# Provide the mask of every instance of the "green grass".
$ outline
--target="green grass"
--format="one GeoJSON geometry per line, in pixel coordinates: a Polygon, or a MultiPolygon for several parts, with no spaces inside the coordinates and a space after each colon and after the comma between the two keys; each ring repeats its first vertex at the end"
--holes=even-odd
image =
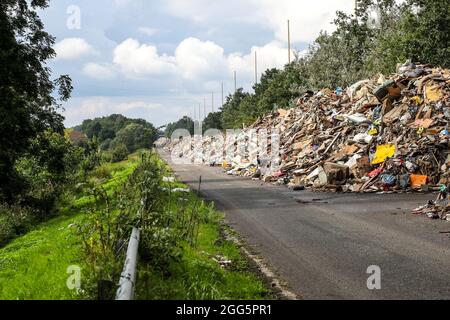
{"type": "Polygon", "coordinates": [[[9,300],[24,300],[37,299],[41,300],[52,299],[71,299],[75,298],[74,292],[68,290],[66,285],[67,275],[66,270],[71,265],[80,265],[80,245],[74,231],[70,225],[77,221],[78,216],[72,217],[65,216],[57,218],[41,226],[37,229],[15,240],[0,251],[0,299],[9,300]]]}
{"type": "MultiPolygon", "coordinates": [[[[63,205],[59,210],[62,215],[36,227],[36,229],[23,236],[16,239],[0,250],[0,299],[5,300],[57,300],[76,299],[77,295],[66,287],[66,282],[68,278],[67,268],[72,265],[83,267],[83,258],[81,244],[74,225],[81,221],[84,209],[93,203],[93,198],[85,193],[62,201],[63,205]]],[[[133,172],[138,163],[139,156],[130,156],[129,160],[120,163],[102,165],[112,175],[103,181],[97,178],[94,171],[89,180],[99,180],[107,192],[111,193],[121,184],[126,181],[127,177],[133,172]]]]}
{"type": "Polygon", "coordinates": [[[182,261],[173,263],[170,267],[170,276],[166,276],[145,268],[140,270],[138,284],[141,289],[138,293],[138,299],[162,300],[259,300],[271,298],[270,292],[256,275],[248,270],[248,263],[242,256],[236,245],[228,241],[223,240],[217,224],[203,224],[200,228],[198,243],[195,248],[185,244],[182,261]],[[223,268],[212,259],[218,255],[223,256],[232,261],[230,266],[223,268]]]}
{"type": "MultiPolygon", "coordinates": [[[[212,206],[197,198],[196,193],[192,192],[188,195],[183,196],[191,203],[198,201],[198,208],[200,216],[207,217],[208,222],[200,224],[197,242],[193,246],[187,243],[183,245],[181,261],[175,261],[170,264],[168,274],[161,274],[152,269],[151,266],[139,265],[137,299],[150,300],[258,300],[273,298],[271,293],[260,278],[249,270],[248,260],[244,259],[238,247],[233,242],[225,240],[221,232],[221,222],[224,216],[212,206]],[[219,263],[213,259],[219,256],[224,257],[232,262],[228,267],[221,267],[219,263]]],[[[171,183],[166,183],[166,187],[175,188],[189,188],[184,184],[177,181],[171,183]]],[[[175,202],[170,210],[175,212],[179,204],[175,202]]],[[[168,167],[167,177],[172,174],[168,167]]]]}

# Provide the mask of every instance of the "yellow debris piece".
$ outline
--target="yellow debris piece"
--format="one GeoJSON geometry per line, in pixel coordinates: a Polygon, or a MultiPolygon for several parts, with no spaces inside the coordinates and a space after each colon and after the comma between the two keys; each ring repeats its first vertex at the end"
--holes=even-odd
{"type": "Polygon", "coordinates": [[[373,165],[379,164],[385,162],[387,158],[390,158],[394,156],[396,151],[396,147],[395,144],[388,144],[384,145],[381,145],[377,146],[377,150],[376,151],[375,156],[372,162],[373,165]]]}
{"type": "Polygon", "coordinates": [[[428,84],[426,87],[425,91],[426,93],[426,100],[429,102],[436,102],[440,101],[443,97],[443,95],[441,87],[437,84],[431,84],[433,85],[428,84]]]}

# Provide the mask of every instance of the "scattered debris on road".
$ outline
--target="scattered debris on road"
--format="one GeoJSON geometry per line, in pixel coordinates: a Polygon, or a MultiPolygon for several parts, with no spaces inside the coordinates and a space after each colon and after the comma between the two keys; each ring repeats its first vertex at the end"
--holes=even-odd
{"type": "Polygon", "coordinates": [[[428,218],[433,219],[438,219],[450,221],[450,216],[449,195],[449,191],[447,187],[443,185],[439,194],[436,200],[429,201],[427,204],[413,210],[412,213],[415,214],[425,214],[428,218]]]}

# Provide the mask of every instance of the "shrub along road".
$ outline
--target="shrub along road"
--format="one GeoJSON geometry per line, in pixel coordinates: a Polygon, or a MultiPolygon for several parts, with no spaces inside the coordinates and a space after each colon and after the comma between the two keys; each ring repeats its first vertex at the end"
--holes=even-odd
{"type": "Polygon", "coordinates": [[[305,299],[423,299],[450,298],[450,239],[448,233],[450,226],[447,222],[429,220],[422,216],[415,216],[409,213],[414,208],[433,198],[431,194],[350,194],[295,192],[283,187],[277,187],[248,179],[226,176],[220,168],[212,168],[204,166],[176,165],[171,162],[169,154],[161,153],[180,179],[193,188],[197,188],[199,176],[202,176],[202,195],[208,200],[215,201],[217,207],[225,212],[227,222],[242,236],[249,246],[255,249],[289,285],[290,289],[305,299]],[[367,272],[368,266],[376,265],[381,268],[381,290],[368,290],[367,281],[370,276],[367,272]]]}

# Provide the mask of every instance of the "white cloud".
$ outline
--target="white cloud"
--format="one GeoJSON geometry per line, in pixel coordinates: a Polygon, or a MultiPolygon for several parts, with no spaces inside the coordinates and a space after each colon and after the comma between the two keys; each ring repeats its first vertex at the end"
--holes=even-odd
{"type": "MultiPolygon", "coordinates": [[[[114,51],[114,65],[128,77],[142,77],[156,75],[163,75],[172,76],[188,81],[196,81],[200,85],[229,76],[236,69],[239,73],[242,81],[249,81],[254,79],[254,53],[258,53],[258,69],[261,73],[270,68],[282,68],[287,62],[288,50],[280,41],[274,41],[260,47],[256,46],[247,54],[237,52],[226,55],[222,47],[211,41],[202,41],[196,38],[191,37],[184,40],[177,46],[174,56],[159,55],[156,47],[146,44],[141,44],[137,40],[129,39],[118,45],[114,51]]],[[[97,65],[90,65],[90,69],[85,72],[91,75],[98,73],[109,77],[108,71],[97,65]]]]}
{"type": "Polygon", "coordinates": [[[116,74],[111,65],[92,63],[88,63],[83,67],[82,72],[87,76],[94,79],[101,80],[110,80],[115,78],[116,74]]]}
{"type": "Polygon", "coordinates": [[[239,54],[231,54],[228,58],[229,70],[236,70],[243,71],[247,74],[253,74],[254,70],[255,51],[257,55],[259,75],[265,71],[265,70],[273,68],[282,68],[288,61],[288,49],[281,43],[277,41],[274,41],[261,47],[255,46],[251,48],[251,52],[245,55],[239,54]]]}
{"type": "Polygon", "coordinates": [[[73,101],[74,105],[67,108],[64,114],[67,119],[67,121],[73,125],[77,123],[78,119],[86,119],[101,116],[105,116],[116,113],[125,114],[132,112],[136,110],[148,112],[157,110],[162,108],[162,104],[148,102],[141,100],[131,100],[123,99],[119,101],[109,97],[90,97],[77,101],[73,101]]]}
{"type": "Polygon", "coordinates": [[[287,0],[249,0],[256,6],[255,15],[251,17],[256,22],[273,30],[276,39],[287,42],[287,20],[291,20],[291,37],[293,42],[311,42],[316,39],[321,30],[332,31],[336,28],[332,23],[338,10],[346,12],[351,12],[354,8],[355,0],[316,0],[312,2],[304,0],[297,1],[287,0]]]}
{"type": "Polygon", "coordinates": [[[95,96],[93,97],[77,97],[70,100],[63,113],[66,119],[64,124],[68,127],[72,127],[76,125],[81,124],[83,120],[115,114],[120,114],[132,118],[143,118],[152,123],[156,126],[160,126],[190,113],[192,109],[186,106],[186,99],[175,99],[169,100],[165,97],[132,97],[134,96],[118,97],[95,96]],[[170,107],[166,106],[170,103],[170,107]]]}
{"type": "Polygon", "coordinates": [[[226,71],[226,63],[224,53],[224,49],[213,42],[209,41],[202,41],[192,37],[184,40],[179,44],[175,52],[176,64],[184,78],[193,80],[196,79],[208,78],[213,77],[226,71]]]}
{"type": "Polygon", "coordinates": [[[57,55],[56,59],[69,60],[74,60],[79,58],[83,56],[89,55],[96,54],[96,52],[92,46],[84,39],[80,38],[66,38],[56,44],[54,48],[57,55]]]}
{"type": "Polygon", "coordinates": [[[141,45],[136,39],[127,39],[116,47],[113,54],[114,56],[113,61],[124,73],[127,77],[138,77],[144,75],[156,75],[169,74],[174,71],[174,58],[166,55],[159,55],[156,47],[151,45],[143,44],[141,45]]]}

